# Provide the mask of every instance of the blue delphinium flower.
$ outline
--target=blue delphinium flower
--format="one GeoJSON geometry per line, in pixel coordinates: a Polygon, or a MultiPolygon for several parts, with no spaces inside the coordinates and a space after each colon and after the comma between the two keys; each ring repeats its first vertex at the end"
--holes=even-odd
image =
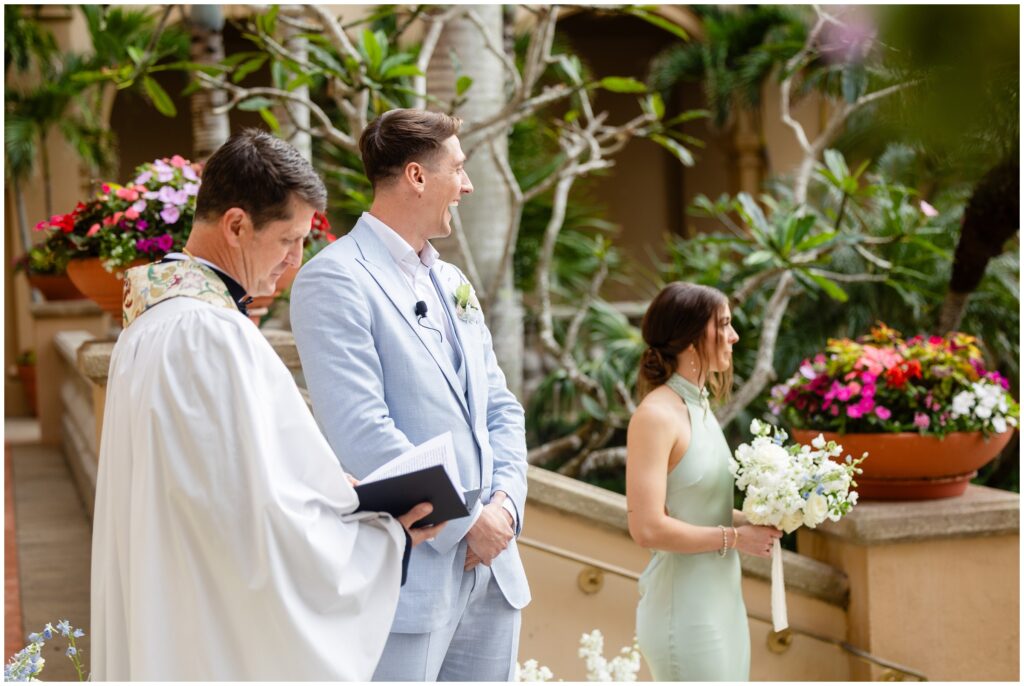
{"type": "Polygon", "coordinates": [[[77,650],[74,646],[69,646],[67,649],[66,654],[68,657],[72,657],[76,655],[77,654],[77,650]]]}
{"type": "Polygon", "coordinates": [[[70,624],[67,619],[63,619],[58,622],[57,627],[60,632],[62,636],[66,637],[70,636],[71,630],[70,624]]]}
{"type": "Polygon", "coordinates": [[[47,623],[44,628],[42,635],[45,640],[49,640],[53,638],[54,629],[51,623],[47,623]]]}
{"type": "Polygon", "coordinates": [[[80,638],[84,636],[85,635],[84,631],[79,628],[75,628],[72,633],[73,638],[80,638]]]}
{"type": "Polygon", "coordinates": [[[43,637],[39,633],[33,632],[28,635],[28,639],[30,643],[38,643],[43,642],[43,637]]]}

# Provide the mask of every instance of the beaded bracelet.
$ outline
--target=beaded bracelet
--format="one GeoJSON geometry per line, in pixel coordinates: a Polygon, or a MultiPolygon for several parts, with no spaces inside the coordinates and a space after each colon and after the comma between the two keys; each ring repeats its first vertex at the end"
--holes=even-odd
{"type": "Polygon", "coordinates": [[[726,528],[722,525],[718,525],[722,532],[723,542],[721,550],[719,552],[719,557],[725,557],[728,551],[728,541],[726,528]]]}

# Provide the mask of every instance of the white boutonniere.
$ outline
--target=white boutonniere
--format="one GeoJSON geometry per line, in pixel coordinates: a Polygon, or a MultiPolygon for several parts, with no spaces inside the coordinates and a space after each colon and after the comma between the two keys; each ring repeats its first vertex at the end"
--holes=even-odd
{"type": "Polygon", "coordinates": [[[456,308],[456,313],[459,319],[465,322],[474,324],[479,322],[482,317],[481,307],[475,291],[469,282],[464,282],[453,291],[452,295],[456,308]]]}

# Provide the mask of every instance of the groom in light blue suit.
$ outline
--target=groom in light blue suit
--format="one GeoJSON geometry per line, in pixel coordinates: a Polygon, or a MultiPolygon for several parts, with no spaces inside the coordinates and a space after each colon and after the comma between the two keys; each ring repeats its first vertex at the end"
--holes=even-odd
{"type": "Polygon", "coordinates": [[[517,658],[521,610],[531,598],[515,540],[521,529],[526,497],[526,452],[523,408],[506,387],[479,304],[462,271],[440,259],[428,240],[450,236],[451,206],[472,189],[457,136],[460,121],[444,114],[415,110],[392,110],[368,125],[359,142],[365,169],[374,187],[374,202],[350,233],[320,252],[301,270],[292,288],[291,322],[316,418],[345,470],[358,479],[412,447],[451,430],[462,484],[481,493],[469,517],[450,521],[437,538],[414,549],[388,643],[373,678],[380,681],[510,681],[517,658]]]}

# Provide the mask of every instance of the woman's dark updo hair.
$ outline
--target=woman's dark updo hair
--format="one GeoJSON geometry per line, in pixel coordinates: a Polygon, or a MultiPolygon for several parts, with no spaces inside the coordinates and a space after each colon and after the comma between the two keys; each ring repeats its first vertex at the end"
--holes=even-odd
{"type": "MultiPolygon", "coordinates": [[[[664,287],[653,300],[645,313],[641,326],[642,337],[648,346],[641,358],[638,376],[638,394],[641,399],[655,388],[665,383],[675,373],[678,355],[693,344],[698,354],[701,377],[710,367],[710,355],[720,347],[719,329],[716,325],[714,340],[705,340],[708,322],[719,315],[728,303],[726,296],[715,288],[682,282],[673,282],[664,287]]],[[[718,400],[722,400],[731,386],[731,371],[708,374],[712,395],[718,400]]]]}

